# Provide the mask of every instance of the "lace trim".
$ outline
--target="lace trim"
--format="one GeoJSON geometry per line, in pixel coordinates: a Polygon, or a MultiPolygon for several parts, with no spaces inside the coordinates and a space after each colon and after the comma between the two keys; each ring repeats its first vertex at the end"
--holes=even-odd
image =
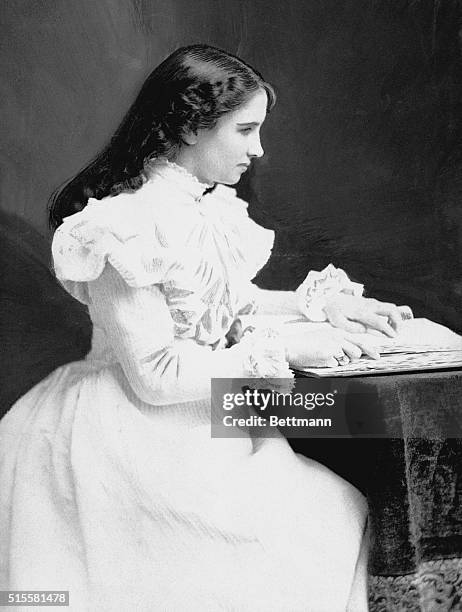
{"type": "Polygon", "coordinates": [[[249,326],[244,332],[239,344],[244,347],[248,352],[244,364],[244,371],[246,377],[265,380],[257,381],[251,385],[254,388],[271,388],[279,391],[288,393],[293,389],[294,381],[294,373],[290,370],[289,365],[286,359],[286,352],[278,330],[271,328],[264,328],[256,330],[249,326]]]}
{"type": "Polygon", "coordinates": [[[417,612],[433,612],[462,611],[462,559],[456,558],[422,562],[416,573],[394,577],[388,576],[369,576],[369,608],[371,612],[392,612],[396,611],[417,612]]]}
{"type": "Polygon", "coordinates": [[[310,271],[301,285],[297,288],[296,293],[297,302],[299,310],[311,321],[326,321],[326,316],[323,309],[326,304],[326,299],[331,296],[341,293],[346,293],[357,296],[362,296],[364,288],[362,284],[352,282],[343,270],[330,264],[320,272],[310,271]]]}
{"type": "Polygon", "coordinates": [[[186,168],[164,158],[156,158],[145,163],[145,171],[148,177],[148,181],[152,180],[157,175],[163,176],[179,186],[192,195],[196,199],[201,198],[206,190],[211,188],[213,184],[203,183],[195,176],[189,172],[186,168]]]}

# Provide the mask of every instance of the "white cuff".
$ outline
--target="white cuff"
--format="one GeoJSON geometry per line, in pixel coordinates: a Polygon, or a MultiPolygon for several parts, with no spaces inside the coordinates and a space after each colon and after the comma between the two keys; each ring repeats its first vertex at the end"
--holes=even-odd
{"type": "Polygon", "coordinates": [[[327,298],[337,294],[344,293],[360,297],[363,293],[364,285],[350,281],[346,273],[341,269],[330,264],[320,272],[310,271],[301,285],[297,288],[296,293],[297,304],[301,313],[311,321],[326,321],[327,319],[324,309],[327,298]]]}
{"type": "Polygon", "coordinates": [[[258,378],[265,379],[271,386],[280,390],[286,386],[289,392],[292,388],[292,381],[294,374],[291,370],[288,362],[286,358],[286,351],[285,346],[278,331],[272,328],[261,328],[254,331],[251,327],[248,331],[244,330],[244,334],[239,344],[243,347],[247,354],[244,365],[245,376],[251,378],[258,378]]]}

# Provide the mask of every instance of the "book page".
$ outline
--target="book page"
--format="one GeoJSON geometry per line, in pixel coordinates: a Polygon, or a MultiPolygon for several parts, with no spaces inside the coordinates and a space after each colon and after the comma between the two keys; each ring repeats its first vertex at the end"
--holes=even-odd
{"type": "MultiPolygon", "coordinates": [[[[381,355],[380,359],[374,360],[366,356],[348,364],[329,367],[316,367],[308,366],[299,371],[308,375],[321,376],[349,376],[412,371],[421,371],[462,367],[462,337],[444,326],[423,318],[404,320],[401,330],[395,338],[389,338],[379,332],[371,331],[359,336],[366,338],[376,346],[381,355]]],[[[313,323],[299,317],[291,315],[256,315],[241,318],[244,326],[251,325],[255,327],[273,327],[282,331],[297,334],[331,328],[329,323],[313,323]]]]}

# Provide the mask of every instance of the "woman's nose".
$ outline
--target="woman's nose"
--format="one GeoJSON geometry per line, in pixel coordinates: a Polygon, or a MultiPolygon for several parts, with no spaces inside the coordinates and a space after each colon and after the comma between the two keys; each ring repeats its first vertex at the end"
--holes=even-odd
{"type": "Polygon", "coordinates": [[[263,156],[264,152],[259,135],[252,139],[249,149],[249,157],[256,157],[258,158],[263,156]]]}

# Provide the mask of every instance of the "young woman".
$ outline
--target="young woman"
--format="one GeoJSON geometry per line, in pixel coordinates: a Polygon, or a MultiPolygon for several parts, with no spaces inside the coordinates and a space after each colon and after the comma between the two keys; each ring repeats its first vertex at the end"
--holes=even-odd
{"type": "Polygon", "coordinates": [[[399,317],[395,306],[353,296],[355,288],[343,273],[330,270],[316,286],[331,288],[321,295],[313,286],[303,287],[302,308],[333,323],[332,333],[283,336],[272,332],[252,332],[228,349],[225,336],[238,315],[255,311],[296,312],[301,305],[294,292],[263,292],[250,282],[269,257],[274,234],[250,221],[245,205],[228,185],[235,185],[254,158],[263,156],[259,131],[276,98],[272,89],[255,70],[234,56],[203,44],[179,49],[153,71],[106,149],[56,196],[49,215],[56,228],[52,248],[56,276],[69,293],[87,306],[94,326],[92,349],[85,359],[62,366],[17,401],[0,423],[0,590],[70,590],[70,610],[261,610],[366,611],[366,503],[356,489],[321,465],[296,455],[276,430],[270,438],[211,439],[210,431],[210,378],[215,377],[290,377],[289,365],[333,362],[375,353],[351,333],[369,326],[393,335],[399,317]]]}

